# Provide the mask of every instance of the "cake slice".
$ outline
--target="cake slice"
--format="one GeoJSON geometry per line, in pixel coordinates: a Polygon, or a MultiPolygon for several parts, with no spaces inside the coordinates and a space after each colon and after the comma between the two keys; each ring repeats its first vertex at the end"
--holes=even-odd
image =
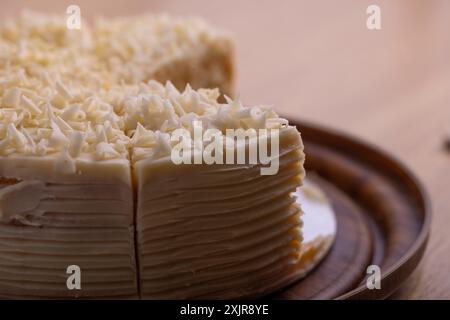
{"type": "Polygon", "coordinates": [[[303,164],[304,158],[302,141],[297,130],[270,110],[263,107],[247,108],[235,100],[222,104],[216,101],[219,95],[217,90],[203,90],[195,91],[188,87],[181,93],[168,82],[165,87],[152,81],[148,86],[143,87],[139,95],[126,99],[125,127],[138,123],[137,129],[131,131],[132,141],[132,168],[137,191],[137,210],[136,215],[137,241],[141,296],[145,298],[172,299],[254,297],[264,295],[294,280],[298,275],[296,265],[300,262],[301,234],[301,211],[292,194],[300,184],[304,175],[303,164]],[[251,149],[262,147],[263,141],[268,135],[244,139],[230,147],[226,146],[227,133],[229,129],[260,129],[276,132],[276,136],[270,136],[268,149],[272,150],[272,144],[279,144],[278,152],[269,155],[272,162],[278,163],[278,169],[265,176],[262,163],[249,163],[251,149]],[[215,152],[223,152],[222,163],[194,162],[200,152],[209,148],[211,141],[177,141],[174,134],[181,128],[193,135],[197,124],[203,125],[203,130],[214,129],[218,135],[216,139],[224,139],[223,148],[215,152]],[[192,153],[186,158],[191,164],[174,162],[173,151],[179,143],[184,143],[192,153]],[[236,164],[241,150],[248,154],[247,161],[236,164]],[[231,162],[225,163],[228,152],[236,152],[231,162]]]}
{"type": "Polygon", "coordinates": [[[69,88],[59,80],[49,82],[40,69],[36,69],[34,74],[18,59],[10,59],[7,67],[1,69],[0,104],[0,296],[16,297],[138,297],[134,239],[134,202],[128,149],[129,139],[121,129],[122,121],[110,105],[98,97],[91,96],[90,90],[75,86],[69,88]],[[80,272],[81,288],[72,287],[78,280],[69,281],[75,266],[80,272]]]}

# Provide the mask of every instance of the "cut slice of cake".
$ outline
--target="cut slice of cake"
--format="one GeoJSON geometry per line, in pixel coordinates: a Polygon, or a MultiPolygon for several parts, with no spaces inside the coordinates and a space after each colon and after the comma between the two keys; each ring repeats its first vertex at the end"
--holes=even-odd
{"type": "Polygon", "coordinates": [[[132,132],[132,159],[133,173],[137,186],[137,240],[141,296],[145,298],[171,299],[192,298],[255,297],[268,293],[296,279],[296,264],[300,261],[301,235],[301,212],[292,194],[300,184],[304,175],[303,164],[304,158],[302,141],[297,130],[270,110],[263,107],[244,108],[239,102],[230,100],[223,104],[217,102],[218,90],[203,90],[195,91],[188,87],[181,93],[169,83],[165,87],[152,81],[148,86],[143,86],[139,95],[126,99],[125,125],[139,123],[138,128],[132,132]],[[263,146],[271,150],[270,160],[279,167],[270,174],[264,174],[264,165],[259,162],[250,162],[250,153],[258,148],[259,156],[263,146]],[[269,137],[267,132],[240,141],[226,134],[232,130],[253,129],[257,132],[266,131],[277,134],[269,137]],[[202,125],[205,135],[211,129],[217,134],[215,142],[195,139],[197,125],[202,125]],[[176,163],[174,150],[180,143],[187,147],[184,151],[193,152],[184,159],[189,163],[176,163]],[[223,155],[207,154],[207,150],[220,139],[220,147],[214,151],[223,155]],[[186,131],[187,138],[182,140],[178,134],[180,128],[186,131]],[[237,163],[239,153],[247,155],[247,160],[237,163]],[[205,163],[211,156],[216,159],[215,163],[205,163]],[[228,145],[230,138],[235,145],[228,145]],[[268,146],[263,143],[268,138],[268,146]]]}
{"type": "Polygon", "coordinates": [[[11,82],[3,92],[2,105],[11,105],[0,109],[0,174],[1,179],[0,203],[0,295],[31,297],[138,297],[134,241],[134,203],[128,151],[129,140],[119,128],[119,118],[107,104],[73,95],[66,89],[67,97],[57,97],[60,102],[64,101],[65,108],[56,108],[44,98],[44,89],[53,89],[55,100],[64,85],[27,88],[19,88],[20,83],[11,82]],[[70,265],[81,270],[81,290],[69,290],[70,265]]]}

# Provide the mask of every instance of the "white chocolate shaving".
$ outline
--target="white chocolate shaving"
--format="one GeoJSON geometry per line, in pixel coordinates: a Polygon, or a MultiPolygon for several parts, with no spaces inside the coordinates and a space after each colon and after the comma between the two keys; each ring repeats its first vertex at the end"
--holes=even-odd
{"type": "Polygon", "coordinates": [[[69,148],[68,150],[70,155],[75,158],[79,156],[81,152],[83,143],[84,142],[84,138],[82,133],[78,131],[74,131],[70,133],[69,141],[70,140],[69,144],[69,148]]]}
{"type": "MultiPolygon", "coordinates": [[[[27,13],[14,20],[3,21],[0,28],[0,156],[23,154],[42,156],[53,156],[58,159],[58,168],[73,171],[74,159],[79,158],[99,161],[115,159],[130,159],[134,162],[146,158],[157,159],[169,155],[174,144],[170,139],[170,134],[179,127],[193,132],[195,121],[201,121],[204,130],[217,128],[223,135],[227,129],[248,128],[279,128],[288,124],[267,107],[248,108],[242,105],[239,99],[233,100],[225,96],[226,104],[218,101],[220,94],[217,89],[205,89],[195,90],[189,85],[181,92],[169,81],[164,84],[151,80],[157,70],[168,63],[202,48],[217,48],[229,42],[228,38],[198,20],[170,18],[166,16],[123,18],[96,21],[93,25],[83,24],[83,28],[75,33],[67,29],[65,17],[27,13]]],[[[203,148],[198,142],[189,144],[194,148],[203,148]]]]}

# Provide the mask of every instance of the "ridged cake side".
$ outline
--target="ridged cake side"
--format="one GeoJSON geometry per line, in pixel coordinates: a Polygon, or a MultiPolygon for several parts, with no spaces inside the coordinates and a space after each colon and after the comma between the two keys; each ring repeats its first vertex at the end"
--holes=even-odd
{"type": "MultiPolygon", "coordinates": [[[[302,140],[297,130],[266,107],[243,107],[239,101],[217,102],[218,92],[213,90],[195,91],[188,87],[182,93],[168,83],[165,87],[154,82],[142,87],[140,94],[126,100],[125,125],[132,127],[138,122],[137,129],[131,131],[133,173],[137,186],[137,241],[141,296],[148,299],[211,299],[249,297],[261,296],[297,279],[301,273],[301,212],[292,193],[300,186],[304,173],[303,165],[304,159],[302,140]],[[280,164],[277,173],[272,175],[261,175],[262,163],[218,164],[174,164],[172,156],[179,140],[173,138],[176,131],[181,128],[192,135],[200,124],[205,131],[213,128],[218,135],[215,139],[230,139],[226,135],[227,129],[269,129],[277,132],[279,147],[278,153],[270,156],[280,164]]],[[[223,150],[224,159],[227,151],[237,152],[242,148],[248,155],[251,148],[263,146],[261,140],[249,139],[243,144],[223,150]]],[[[198,141],[186,139],[183,143],[193,154],[208,149],[211,141],[198,141]]],[[[275,138],[270,138],[268,148],[275,144],[275,138]]]]}

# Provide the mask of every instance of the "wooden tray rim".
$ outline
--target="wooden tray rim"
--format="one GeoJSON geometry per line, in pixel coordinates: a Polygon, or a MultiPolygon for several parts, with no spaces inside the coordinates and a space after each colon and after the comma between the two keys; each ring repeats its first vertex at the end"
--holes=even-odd
{"type": "MultiPolygon", "coordinates": [[[[388,281],[396,275],[400,268],[404,267],[410,270],[405,275],[401,282],[406,280],[419,263],[423,256],[428,240],[431,228],[432,214],[432,208],[430,198],[426,189],[413,171],[395,156],[375,145],[362,139],[338,129],[334,128],[325,127],[309,121],[305,121],[294,117],[287,117],[290,124],[298,127],[300,132],[302,127],[312,131],[320,131],[327,135],[340,138],[350,145],[368,152],[377,154],[385,161],[395,166],[411,181],[413,186],[421,197],[421,201],[423,205],[423,223],[416,239],[402,257],[393,265],[386,270],[382,272],[381,283],[388,281]]],[[[365,298],[369,291],[376,298],[385,298],[394,292],[397,287],[388,291],[380,290],[370,290],[363,284],[354,289],[343,294],[334,299],[339,300],[365,298]]]]}

